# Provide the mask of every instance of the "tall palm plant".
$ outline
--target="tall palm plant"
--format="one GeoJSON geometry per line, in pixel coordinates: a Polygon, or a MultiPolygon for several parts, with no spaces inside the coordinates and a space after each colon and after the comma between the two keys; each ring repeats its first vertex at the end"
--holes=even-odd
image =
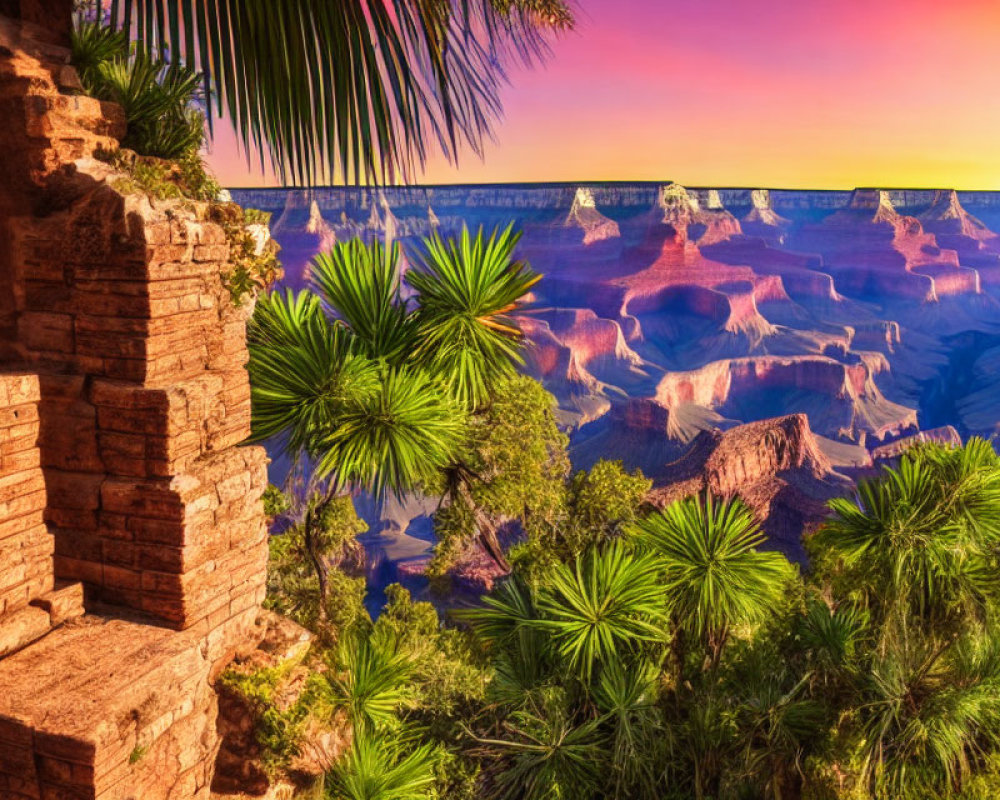
{"type": "Polygon", "coordinates": [[[618,541],[603,549],[593,548],[576,558],[573,564],[558,564],[545,576],[537,600],[540,616],[526,624],[550,634],[554,648],[570,669],[589,681],[596,666],[606,664],[639,652],[643,644],[664,641],[664,594],[659,582],[656,564],[649,558],[632,554],[618,541]]]}
{"type": "MultiPolygon", "coordinates": [[[[260,298],[248,331],[253,439],[281,442],[289,456],[310,476],[306,496],[322,495],[310,506],[317,520],[335,496],[349,490],[369,490],[380,496],[442,485],[443,472],[459,462],[467,437],[467,418],[517,362],[520,331],[505,316],[539,277],[525,264],[513,260],[512,251],[517,239],[509,229],[487,235],[465,231],[457,241],[432,240],[424,257],[408,277],[419,289],[413,306],[403,297],[399,246],[355,240],[335,244],[330,251],[316,257],[309,274],[310,288],[301,292],[275,292],[260,298]],[[454,335],[449,345],[436,338],[440,330],[454,331],[459,326],[469,334],[468,342],[454,335]],[[474,306],[460,287],[476,287],[474,306]]],[[[310,519],[303,520],[305,542],[318,572],[321,602],[325,608],[325,567],[310,531],[310,519]]]]}
{"type": "Polygon", "coordinates": [[[436,761],[433,744],[414,742],[414,737],[403,734],[376,733],[362,729],[355,731],[350,749],[335,765],[327,778],[327,796],[334,800],[426,800],[435,780],[434,768],[436,761]]]}
{"type": "Polygon", "coordinates": [[[872,797],[880,800],[954,796],[981,765],[986,754],[1000,748],[1000,640],[995,629],[955,640],[897,639],[882,653],[876,652],[869,670],[860,683],[856,710],[861,763],[860,778],[872,797]]]}
{"type": "Polygon", "coordinates": [[[392,638],[369,635],[356,635],[342,638],[335,654],[328,655],[328,670],[321,674],[315,691],[320,704],[331,712],[345,710],[354,730],[360,732],[397,728],[399,724],[397,714],[410,699],[407,683],[415,668],[407,655],[399,650],[392,638]]]}
{"type": "Polygon", "coordinates": [[[995,579],[1000,529],[1000,461],[988,442],[972,438],[963,449],[930,444],[905,453],[896,469],[886,469],[880,478],[860,484],[856,497],[831,500],[832,517],[815,536],[814,548],[842,563],[849,583],[859,587],[859,600],[870,610],[876,623],[910,618],[928,628],[943,631],[964,620],[981,618],[998,598],[1000,589],[995,579]]]}
{"type": "Polygon", "coordinates": [[[339,0],[333,3],[304,0],[111,0],[103,4],[115,25],[122,27],[148,50],[204,72],[211,113],[228,116],[245,147],[259,150],[282,179],[310,183],[322,177],[358,182],[411,176],[435,145],[452,159],[464,142],[478,153],[499,109],[498,93],[511,63],[530,63],[545,52],[544,30],[564,28],[573,22],[565,0],[339,0]]]}
{"type": "Polygon", "coordinates": [[[765,539],[751,510],[739,499],[722,501],[706,496],[681,500],[629,528],[633,539],[657,558],[664,573],[666,601],[676,628],[675,649],[683,669],[685,640],[697,643],[707,655],[709,665],[717,665],[728,637],[735,627],[762,622],[778,605],[793,574],[789,563],[780,553],[757,550],[765,539]]]}
{"type": "Polygon", "coordinates": [[[498,800],[548,800],[552,798],[576,798],[586,800],[597,797],[605,751],[603,739],[597,719],[576,723],[566,708],[560,693],[554,692],[540,699],[530,699],[526,707],[513,712],[504,725],[507,739],[478,739],[483,752],[496,760],[488,771],[493,789],[487,795],[498,800]]]}
{"type": "Polygon", "coordinates": [[[515,259],[514,251],[521,235],[510,226],[484,237],[481,230],[474,236],[465,228],[458,239],[446,240],[436,234],[425,241],[423,252],[417,255],[415,268],[407,274],[407,282],[416,289],[419,308],[417,319],[420,337],[418,357],[434,373],[442,376],[454,394],[466,407],[476,408],[488,401],[491,385],[514,374],[514,365],[522,362],[519,350],[521,335],[519,327],[509,316],[521,299],[542,278],[525,263],[515,259]]]}

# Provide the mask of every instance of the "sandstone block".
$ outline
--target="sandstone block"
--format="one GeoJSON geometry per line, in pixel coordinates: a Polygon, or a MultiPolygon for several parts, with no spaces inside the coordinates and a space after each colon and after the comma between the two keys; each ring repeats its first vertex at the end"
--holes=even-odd
{"type": "Polygon", "coordinates": [[[51,629],[50,615],[44,610],[36,607],[29,606],[20,609],[0,619],[0,659],[22,648],[43,636],[51,629]]]}
{"type": "Polygon", "coordinates": [[[78,582],[70,583],[63,582],[51,591],[33,600],[32,604],[48,612],[53,626],[59,625],[68,620],[82,616],[84,612],[84,594],[82,584],[78,582]]]}

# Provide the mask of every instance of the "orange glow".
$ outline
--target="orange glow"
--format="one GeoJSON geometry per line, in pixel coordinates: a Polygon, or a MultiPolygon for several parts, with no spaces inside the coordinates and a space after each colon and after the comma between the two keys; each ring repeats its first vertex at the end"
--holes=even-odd
{"type": "MultiPolygon", "coordinates": [[[[557,41],[547,67],[515,73],[504,96],[505,116],[496,126],[497,143],[488,144],[483,162],[467,152],[458,167],[433,157],[420,181],[428,183],[631,180],[674,180],[688,185],[847,188],[855,186],[944,186],[962,189],[1000,189],[1000,5],[991,0],[778,0],[766,3],[744,0],[579,0],[578,30],[557,41]]],[[[230,132],[221,125],[209,161],[225,185],[260,185],[274,180],[247,169],[230,132]]]]}

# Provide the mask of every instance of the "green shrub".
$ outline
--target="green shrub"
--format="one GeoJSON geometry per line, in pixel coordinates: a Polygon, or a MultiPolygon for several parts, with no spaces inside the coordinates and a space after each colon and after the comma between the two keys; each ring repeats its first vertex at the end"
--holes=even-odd
{"type": "Polygon", "coordinates": [[[82,22],[74,28],[71,57],[86,92],[96,98],[117,103],[124,111],[127,131],[121,142],[122,147],[133,150],[141,155],[173,160],[197,153],[205,138],[205,116],[196,106],[202,85],[200,76],[189,68],[150,57],[145,52],[131,48],[123,35],[91,22],[82,22]]]}
{"type": "Polygon", "coordinates": [[[254,720],[254,735],[260,747],[261,766],[268,775],[272,777],[284,770],[295,756],[299,754],[303,739],[303,733],[306,723],[313,712],[313,698],[306,691],[287,707],[283,708],[279,705],[277,695],[279,687],[299,662],[290,661],[279,666],[256,669],[245,669],[241,667],[231,667],[221,674],[217,682],[220,687],[243,700],[249,708],[254,720]]]}

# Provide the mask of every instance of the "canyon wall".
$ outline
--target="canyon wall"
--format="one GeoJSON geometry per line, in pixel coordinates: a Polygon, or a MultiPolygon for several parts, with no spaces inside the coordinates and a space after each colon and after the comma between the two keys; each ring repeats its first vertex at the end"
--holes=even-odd
{"type": "Polygon", "coordinates": [[[249,308],[235,308],[222,281],[229,255],[227,237],[203,203],[153,200],[92,156],[98,148],[112,148],[123,129],[121,110],[81,95],[66,52],[47,30],[0,17],[0,148],[4,153],[0,187],[0,430],[0,797],[11,800],[43,797],[158,800],[208,797],[218,743],[213,675],[238,651],[256,645],[256,618],[264,595],[267,548],[261,495],[266,484],[266,458],[262,448],[237,446],[249,435],[250,404],[244,327],[249,308]]]}
{"type": "MultiPolygon", "coordinates": [[[[1000,355],[1000,219],[1000,193],[862,187],[852,192],[680,186],[671,182],[581,183],[279,190],[233,190],[236,200],[272,211],[280,221],[276,237],[283,249],[288,285],[305,286],[310,257],[337,240],[394,236],[406,250],[421,247],[421,236],[512,224],[523,233],[516,254],[544,276],[516,317],[527,338],[524,369],[557,397],[559,422],[570,432],[573,466],[584,469],[600,458],[620,459],[665,486],[677,476],[671,465],[689,452],[698,437],[773,418],[808,419],[805,430],[834,461],[831,476],[804,481],[754,480],[748,498],[776,520],[770,531],[798,556],[797,533],[823,511],[823,500],[871,467],[873,455],[894,451],[893,442],[952,424],[962,438],[975,434],[1000,439],[1000,384],[995,377],[1000,355]]],[[[806,439],[797,422],[790,428],[731,438],[752,450],[747,476],[760,464],[770,470],[782,442],[806,439]]],[[[374,535],[367,546],[373,563],[399,562],[398,576],[408,576],[413,545],[404,558],[374,535]]],[[[381,522],[369,514],[373,531],[381,522]]]]}

